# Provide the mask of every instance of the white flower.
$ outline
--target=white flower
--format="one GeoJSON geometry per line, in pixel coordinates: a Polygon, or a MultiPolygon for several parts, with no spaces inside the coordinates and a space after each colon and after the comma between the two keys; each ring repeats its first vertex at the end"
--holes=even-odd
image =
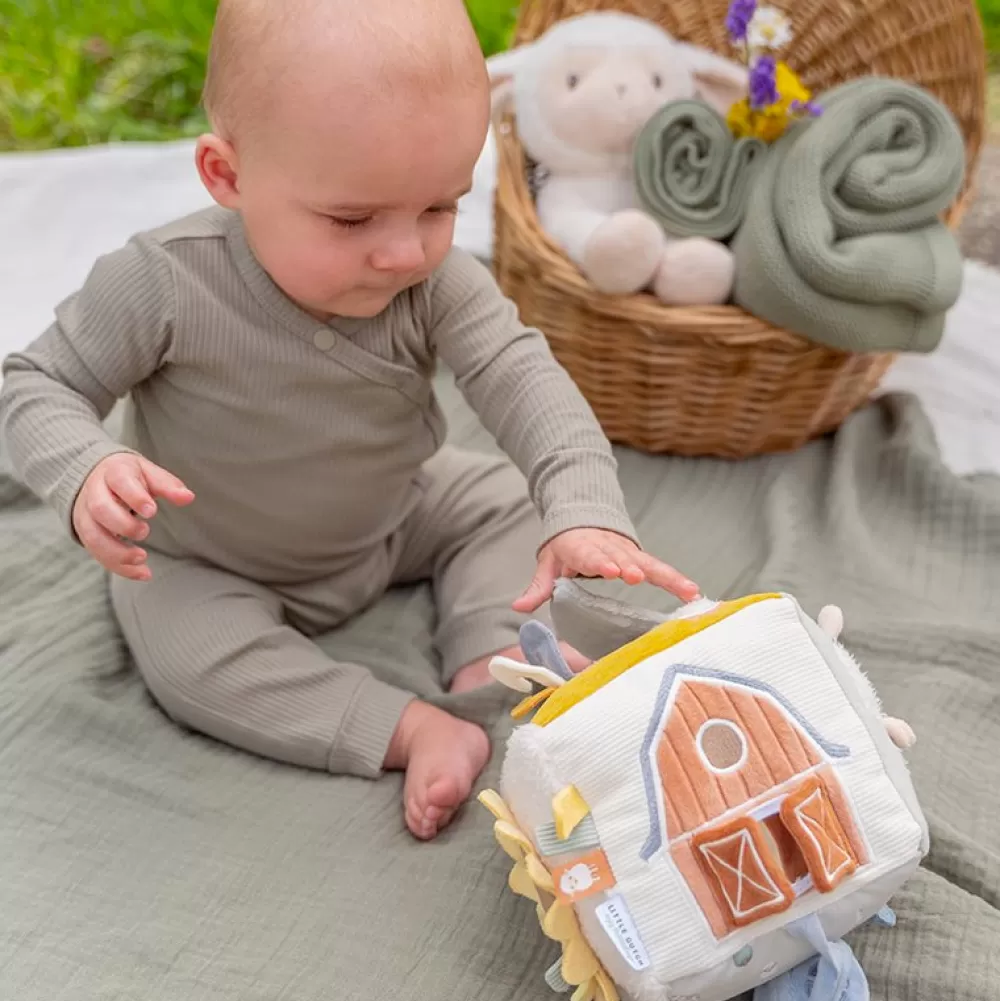
{"type": "Polygon", "coordinates": [[[759,6],[749,24],[747,31],[747,45],[752,50],[780,50],[792,40],[791,21],[783,11],[771,6],[759,6]]]}

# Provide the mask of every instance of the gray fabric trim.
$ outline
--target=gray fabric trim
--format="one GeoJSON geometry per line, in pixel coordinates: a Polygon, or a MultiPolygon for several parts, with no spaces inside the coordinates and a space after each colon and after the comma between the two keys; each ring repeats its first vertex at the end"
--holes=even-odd
{"type": "Polygon", "coordinates": [[[555,961],[545,972],[545,980],[550,989],[555,993],[564,994],[569,992],[572,988],[563,977],[561,971],[562,959],[555,961]]]}
{"type": "Polygon", "coordinates": [[[588,657],[596,660],[646,633],[668,619],[668,615],[636,607],[621,601],[594,594],[574,580],[562,578],[556,582],[550,606],[551,616],[558,636],[588,657]]]}
{"type": "Polygon", "coordinates": [[[681,677],[691,677],[725,682],[760,691],[777,701],[803,729],[822,751],[832,758],[843,758],[849,756],[850,750],[846,746],[827,741],[812,726],[791,704],[787,699],[766,683],[727,672],[680,664],[667,668],[661,681],[652,716],[640,751],[640,760],[650,822],[650,832],[640,852],[640,857],[646,861],[662,847],[662,835],[656,803],[655,779],[650,758],[653,743],[660,731],[661,721],[668,699],[676,681],[681,677]]]}

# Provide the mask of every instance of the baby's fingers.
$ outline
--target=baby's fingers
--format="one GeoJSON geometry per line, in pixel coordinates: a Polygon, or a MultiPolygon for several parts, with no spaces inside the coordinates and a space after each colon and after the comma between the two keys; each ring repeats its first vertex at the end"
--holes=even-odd
{"type": "Polygon", "coordinates": [[[151,494],[155,497],[162,497],[174,505],[183,506],[191,503],[194,499],[194,494],[181,480],[166,470],[145,459],[139,459],[141,472],[151,494]]]}
{"type": "MultiPolygon", "coordinates": [[[[151,494],[140,477],[137,466],[115,466],[108,471],[105,482],[112,493],[125,505],[145,518],[149,518],[156,514],[156,504],[151,494]]],[[[125,532],[121,532],[131,538],[136,538],[125,532]]]]}
{"type": "Polygon", "coordinates": [[[123,506],[108,485],[101,484],[96,487],[88,501],[87,506],[88,513],[95,523],[113,536],[118,536],[137,541],[144,539],[149,533],[149,526],[144,521],[133,514],[123,506]]]}
{"type": "Polygon", "coordinates": [[[595,578],[615,579],[621,576],[621,567],[618,561],[601,547],[591,544],[586,544],[573,549],[563,557],[567,568],[574,573],[584,577],[595,578]]]}
{"type": "Polygon", "coordinates": [[[633,546],[628,546],[624,544],[605,543],[602,548],[607,557],[618,569],[618,573],[624,582],[630,585],[637,585],[642,583],[647,579],[640,560],[642,553],[633,546]]]}
{"type": "Polygon", "coordinates": [[[89,513],[84,513],[79,520],[78,531],[80,541],[91,555],[107,570],[120,576],[137,581],[150,580],[151,574],[149,569],[145,564],[147,554],[142,549],[123,542],[96,522],[89,513]]]}
{"type": "Polygon", "coordinates": [[[666,590],[684,601],[691,601],[699,597],[700,591],[699,586],[674,568],[646,553],[640,553],[636,555],[646,579],[649,583],[666,590]]]}

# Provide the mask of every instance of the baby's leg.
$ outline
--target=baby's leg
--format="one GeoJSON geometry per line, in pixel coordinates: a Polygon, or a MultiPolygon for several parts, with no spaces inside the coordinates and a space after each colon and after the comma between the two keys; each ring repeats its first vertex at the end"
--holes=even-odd
{"type": "Polygon", "coordinates": [[[112,599],[122,630],[148,688],[163,710],[179,723],[231,745],[273,759],[320,770],[370,777],[379,776],[404,713],[411,714],[413,695],[380,682],[361,666],[336,662],[284,621],[281,600],[269,589],[200,563],[173,560],[150,552],[151,581],[140,583],[112,578],[112,599]]]}
{"type": "MultiPolygon", "coordinates": [[[[488,664],[493,654],[502,652],[519,660],[518,631],[525,618],[510,607],[532,578],[541,529],[521,474],[507,460],[445,448],[425,465],[425,492],[422,503],[402,528],[398,542],[400,552],[394,581],[401,583],[430,578],[432,582],[439,616],[435,642],[442,660],[443,680],[453,691],[465,690],[489,683],[488,664]]],[[[442,734],[436,751],[408,770],[404,805],[412,828],[422,822],[443,826],[467,796],[470,788],[440,781],[466,756],[468,747],[452,745],[442,734]]],[[[571,666],[582,667],[582,657],[567,647],[571,666]]]]}
{"type": "Polygon", "coordinates": [[[541,529],[522,475],[508,460],[446,447],[425,465],[425,492],[421,504],[403,526],[401,551],[395,576],[397,582],[428,579],[432,582],[438,615],[435,643],[442,662],[443,682],[450,687],[465,669],[482,664],[481,684],[489,680],[484,666],[495,653],[517,654],[519,629],[526,617],[511,608],[534,574],[541,529]]]}

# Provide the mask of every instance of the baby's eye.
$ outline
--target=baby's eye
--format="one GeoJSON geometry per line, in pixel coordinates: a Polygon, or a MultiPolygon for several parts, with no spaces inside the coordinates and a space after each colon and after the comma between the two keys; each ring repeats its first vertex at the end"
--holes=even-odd
{"type": "Polygon", "coordinates": [[[658,73],[652,75],[652,84],[655,89],[660,89],[663,83],[662,76],[658,73]]]}
{"type": "Polygon", "coordinates": [[[372,218],[371,216],[357,218],[345,217],[329,216],[330,221],[339,228],[346,229],[352,229],[362,227],[371,222],[372,218]]]}
{"type": "Polygon", "coordinates": [[[575,89],[579,82],[579,76],[575,74],[570,74],[567,78],[567,85],[570,90],[575,89]]]}
{"type": "Polygon", "coordinates": [[[450,203],[431,207],[425,211],[426,213],[432,215],[439,215],[456,214],[458,209],[457,203],[450,203]]]}

